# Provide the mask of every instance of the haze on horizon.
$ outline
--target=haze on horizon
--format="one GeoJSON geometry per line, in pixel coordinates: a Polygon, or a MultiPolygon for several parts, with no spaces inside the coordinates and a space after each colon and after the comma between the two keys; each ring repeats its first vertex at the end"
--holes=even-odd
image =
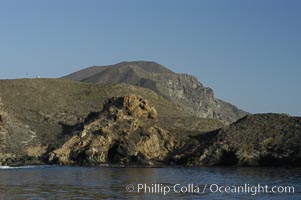
{"type": "Polygon", "coordinates": [[[194,75],[206,86],[210,87],[215,91],[215,96],[231,103],[242,109],[252,113],[275,112],[301,116],[301,77],[301,37],[301,1],[295,0],[265,0],[241,1],[237,0],[225,1],[206,0],[174,1],[144,1],[134,0],[124,1],[120,0],[104,1],[92,0],[88,1],[72,0],[61,1],[57,0],[49,1],[30,0],[26,1],[6,0],[0,2],[0,56],[0,79],[17,78],[33,78],[37,75],[44,77],[60,77],[84,68],[94,65],[104,65],[113,64],[124,61],[145,60],[157,62],[178,73],[186,73],[194,75]]]}

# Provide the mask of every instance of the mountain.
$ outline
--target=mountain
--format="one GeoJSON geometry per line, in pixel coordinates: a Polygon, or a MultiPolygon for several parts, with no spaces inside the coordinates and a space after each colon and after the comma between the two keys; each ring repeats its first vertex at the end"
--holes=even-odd
{"type": "Polygon", "coordinates": [[[186,74],[178,74],[155,62],[139,61],[134,61],[132,62],[122,62],[114,65],[104,66],[95,66],[87,68],[63,77],[65,79],[89,83],[102,84],[117,84],[124,83],[138,86],[150,89],[160,95],[176,104],[179,109],[190,115],[205,118],[219,119],[227,123],[232,123],[249,113],[243,111],[232,105],[214,97],[213,89],[205,87],[194,76],[186,74]]]}

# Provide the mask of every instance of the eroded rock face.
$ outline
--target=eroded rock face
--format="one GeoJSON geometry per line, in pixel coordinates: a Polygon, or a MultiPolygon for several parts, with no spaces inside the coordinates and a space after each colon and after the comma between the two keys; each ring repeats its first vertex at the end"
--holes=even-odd
{"type": "Polygon", "coordinates": [[[157,116],[155,108],[149,105],[149,103],[141,97],[136,95],[130,95],[122,97],[114,97],[108,100],[104,105],[103,110],[95,120],[85,124],[83,130],[78,134],[69,139],[62,147],[52,152],[49,157],[49,162],[64,165],[70,165],[74,164],[81,165],[96,165],[105,163],[120,164],[129,164],[152,165],[158,163],[163,163],[175,146],[175,138],[174,134],[156,126],[157,116]]]}
{"type": "Polygon", "coordinates": [[[185,112],[193,116],[204,118],[218,119],[228,123],[234,122],[247,114],[247,113],[230,104],[218,99],[214,97],[214,93],[212,89],[204,86],[203,84],[199,82],[197,78],[191,75],[185,74],[179,74],[173,73],[168,74],[154,74],[148,78],[153,80],[154,85],[150,87],[149,84],[145,85],[142,84],[141,86],[150,88],[166,98],[169,99],[181,108],[185,112]]]}
{"type": "Polygon", "coordinates": [[[116,121],[121,121],[127,119],[136,119],[142,121],[152,121],[157,120],[157,112],[155,108],[149,105],[149,103],[141,97],[136,95],[128,95],[130,96],[120,97],[114,97],[105,102],[103,110],[103,114],[104,116],[105,114],[108,119],[113,119],[116,121]]]}

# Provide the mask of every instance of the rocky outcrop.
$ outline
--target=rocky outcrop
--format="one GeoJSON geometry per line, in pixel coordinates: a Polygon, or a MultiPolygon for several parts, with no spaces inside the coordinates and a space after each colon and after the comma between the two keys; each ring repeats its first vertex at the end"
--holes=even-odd
{"type": "Polygon", "coordinates": [[[265,166],[269,165],[273,166],[282,165],[301,165],[301,146],[299,142],[301,138],[301,117],[292,117],[282,114],[257,114],[253,115],[247,116],[229,126],[223,128],[219,130],[199,135],[193,138],[198,140],[199,144],[185,151],[185,164],[192,165],[228,165],[251,166],[265,166]]]}
{"type": "Polygon", "coordinates": [[[133,62],[123,62],[115,65],[99,67],[91,67],[69,75],[62,78],[83,82],[103,84],[111,84],[126,83],[150,89],[176,104],[181,110],[190,115],[205,118],[218,119],[228,123],[234,122],[247,114],[247,113],[226,102],[215,98],[212,88],[204,87],[194,76],[185,74],[177,74],[159,64],[154,62],[137,61],[133,62]]]}
{"type": "Polygon", "coordinates": [[[131,164],[144,165],[154,165],[158,163],[163,163],[176,146],[175,135],[157,126],[157,114],[156,109],[140,96],[133,95],[121,97],[114,97],[105,102],[102,112],[98,114],[94,119],[89,119],[84,125],[83,129],[77,134],[72,137],[60,148],[53,151],[49,157],[49,162],[62,165],[97,165],[106,163],[127,165],[131,164]]]}

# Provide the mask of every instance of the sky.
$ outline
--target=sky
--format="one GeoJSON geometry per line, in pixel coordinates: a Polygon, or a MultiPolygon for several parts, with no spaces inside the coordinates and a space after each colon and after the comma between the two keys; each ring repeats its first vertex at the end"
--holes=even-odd
{"type": "Polygon", "coordinates": [[[224,100],[252,113],[275,112],[301,116],[301,11],[301,1],[295,0],[147,0],[28,0],[0,0],[0,79],[29,78],[37,76],[56,78],[90,66],[114,64],[123,61],[145,60],[158,62],[176,72],[191,74],[195,76],[206,86],[213,88],[216,97],[224,100]]]}

